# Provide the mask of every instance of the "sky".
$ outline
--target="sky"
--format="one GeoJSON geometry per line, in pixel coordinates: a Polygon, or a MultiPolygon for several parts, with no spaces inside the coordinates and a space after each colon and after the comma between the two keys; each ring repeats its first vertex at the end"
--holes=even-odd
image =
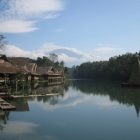
{"type": "Polygon", "coordinates": [[[33,58],[41,57],[45,55],[48,56],[49,53],[55,53],[58,55],[58,59],[64,61],[66,65],[70,66],[79,64],[83,62],[89,61],[93,61],[108,60],[110,57],[129,52],[139,52],[140,50],[140,0],[0,0],[0,34],[4,34],[8,43],[7,48],[2,52],[9,56],[23,56],[33,58]]]}

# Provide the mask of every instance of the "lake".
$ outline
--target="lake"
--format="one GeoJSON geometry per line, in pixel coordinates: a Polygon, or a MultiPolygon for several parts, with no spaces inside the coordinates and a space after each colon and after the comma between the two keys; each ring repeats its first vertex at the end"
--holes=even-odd
{"type": "Polygon", "coordinates": [[[11,103],[16,106],[16,111],[5,111],[0,110],[0,140],[53,140],[140,140],[140,119],[139,115],[140,107],[140,88],[122,88],[119,83],[115,82],[100,81],[84,80],[72,80],[63,85],[48,87],[40,87],[31,91],[35,94],[50,93],[53,95],[41,97],[19,98],[12,100],[11,103]]]}

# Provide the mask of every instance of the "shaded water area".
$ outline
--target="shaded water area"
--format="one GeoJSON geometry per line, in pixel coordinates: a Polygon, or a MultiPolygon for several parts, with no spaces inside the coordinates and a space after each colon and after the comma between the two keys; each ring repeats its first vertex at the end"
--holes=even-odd
{"type": "Polygon", "coordinates": [[[74,81],[70,81],[64,85],[55,86],[47,87],[39,87],[31,91],[31,94],[54,93],[54,95],[48,96],[38,97],[22,98],[18,98],[11,101],[11,104],[16,106],[16,111],[0,111],[0,140],[9,140],[13,139],[20,140],[32,140],[30,139],[39,140],[133,140],[140,140],[140,119],[139,115],[140,107],[140,88],[122,88],[119,83],[108,82],[98,81],[76,80],[74,81]]]}

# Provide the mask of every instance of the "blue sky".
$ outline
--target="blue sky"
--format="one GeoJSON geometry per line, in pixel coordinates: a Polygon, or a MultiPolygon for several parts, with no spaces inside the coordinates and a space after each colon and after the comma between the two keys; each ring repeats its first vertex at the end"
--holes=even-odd
{"type": "Polygon", "coordinates": [[[4,52],[8,55],[22,56],[26,56],[35,58],[38,56],[47,55],[52,52],[57,52],[60,60],[64,60],[68,65],[77,64],[86,61],[106,60],[110,57],[115,55],[122,54],[128,52],[133,52],[140,51],[140,0],[35,0],[1,0],[0,5],[0,33],[5,35],[9,43],[8,49],[4,52]],[[12,52],[13,48],[16,51],[12,52]]]}

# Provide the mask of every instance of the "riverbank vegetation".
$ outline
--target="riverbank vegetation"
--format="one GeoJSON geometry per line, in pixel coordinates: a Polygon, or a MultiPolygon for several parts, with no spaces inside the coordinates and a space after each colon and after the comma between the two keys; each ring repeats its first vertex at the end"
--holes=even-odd
{"type": "Polygon", "coordinates": [[[126,53],[126,54],[113,57],[112,57],[107,61],[98,61],[82,63],[82,64],[78,66],[74,66],[73,68],[69,69],[69,73],[70,73],[72,78],[89,79],[105,79],[122,80],[128,80],[131,74],[132,69],[133,65],[136,61],[136,55],[140,57],[140,53],[133,53],[135,54],[130,53],[126,53]]]}

